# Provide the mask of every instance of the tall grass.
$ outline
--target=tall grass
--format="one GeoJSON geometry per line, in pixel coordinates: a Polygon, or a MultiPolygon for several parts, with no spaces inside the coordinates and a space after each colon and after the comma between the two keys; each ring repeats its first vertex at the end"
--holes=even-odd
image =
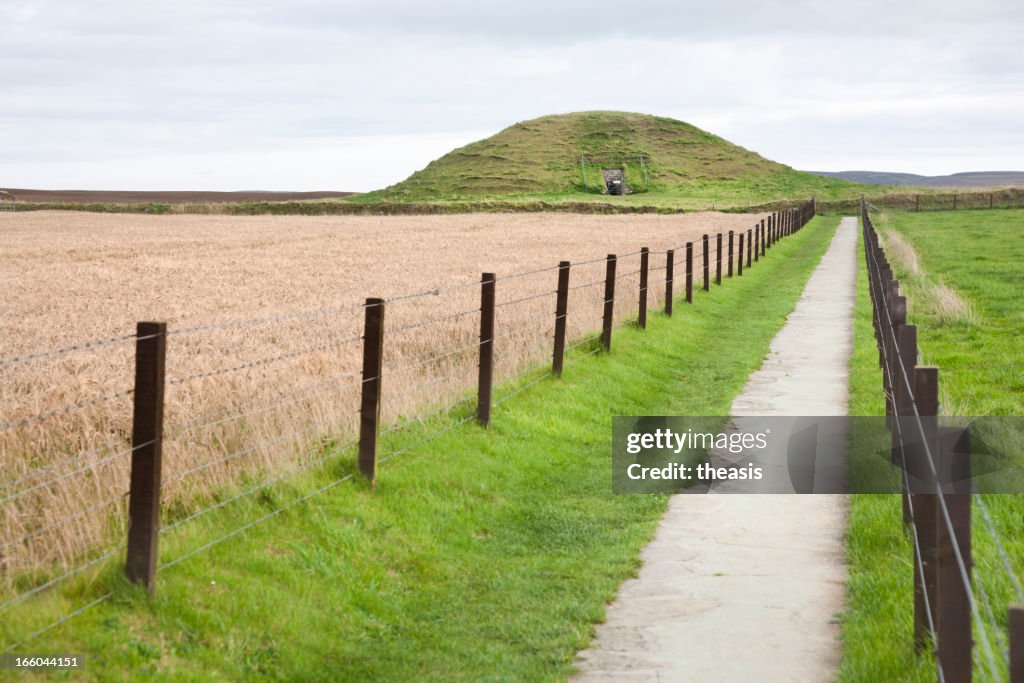
{"type": "Polygon", "coordinates": [[[940,277],[926,273],[912,244],[898,231],[890,229],[882,233],[883,242],[888,255],[897,263],[904,274],[903,286],[908,299],[908,314],[919,313],[929,316],[937,325],[978,325],[981,320],[976,308],[954,288],[949,285],[940,277]]]}
{"type": "MultiPolygon", "coordinates": [[[[84,652],[90,663],[81,680],[265,680],[328,681],[485,680],[564,681],[622,580],[632,573],[666,503],[665,497],[612,495],[608,465],[608,418],[613,414],[722,414],[759,364],[829,242],[837,221],[819,220],[777,245],[761,264],[706,294],[698,289],[691,307],[677,294],[675,316],[652,313],[645,332],[628,325],[616,331],[612,353],[584,357],[583,348],[570,354],[564,377],[544,381],[498,407],[488,430],[462,423],[473,407],[459,408],[382,438],[383,450],[410,449],[383,465],[379,484],[373,491],[357,477],[324,491],[322,487],[351,471],[351,451],[261,493],[242,499],[161,537],[161,564],[201,551],[159,575],[155,599],[124,580],[119,561],[12,610],[0,622],[0,639],[10,644],[108,593],[112,596],[23,646],[37,652],[84,652]]],[[[497,389],[501,397],[535,379],[540,371],[497,389]]]]}
{"type": "MultiPolygon", "coordinates": [[[[15,264],[0,342],[0,359],[75,344],[81,340],[120,337],[116,343],[0,367],[0,488],[0,573],[9,580],[28,570],[72,567],[88,554],[122,540],[130,458],[133,321],[155,319],[169,321],[164,455],[164,520],[170,524],[213,500],[226,485],[294,468],[355,438],[360,387],[363,296],[374,295],[395,299],[386,306],[382,418],[394,429],[437,407],[472,398],[478,353],[479,272],[498,273],[495,352],[497,380],[513,377],[550,354],[558,260],[594,261],[572,269],[568,332],[572,342],[600,329],[606,252],[620,253],[615,314],[619,322],[636,314],[640,246],[652,247],[649,306],[658,307],[664,290],[664,251],[709,232],[750,227],[754,216],[620,217],[529,215],[398,218],[208,217],[36,213],[3,216],[4,258],[15,264]]],[[[682,251],[676,257],[676,291],[682,291],[682,251]]]]}

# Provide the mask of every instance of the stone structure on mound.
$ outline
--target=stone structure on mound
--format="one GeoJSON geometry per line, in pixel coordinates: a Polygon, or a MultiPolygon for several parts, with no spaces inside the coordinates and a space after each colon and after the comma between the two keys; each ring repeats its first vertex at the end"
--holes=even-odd
{"type": "Polygon", "coordinates": [[[622,168],[609,168],[607,169],[602,169],[602,173],[605,183],[606,189],[606,193],[612,195],[622,195],[631,192],[625,178],[624,171],[622,168]]]}

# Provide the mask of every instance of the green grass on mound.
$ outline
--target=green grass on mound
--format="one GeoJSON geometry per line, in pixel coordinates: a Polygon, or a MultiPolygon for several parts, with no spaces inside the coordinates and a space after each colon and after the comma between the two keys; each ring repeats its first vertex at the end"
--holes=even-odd
{"type": "MultiPolygon", "coordinates": [[[[693,306],[677,300],[675,317],[651,314],[646,332],[629,325],[615,331],[612,354],[574,356],[562,379],[545,379],[496,408],[490,429],[458,423],[466,414],[454,411],[384,438],[382,453],[411,448],[382,466],[376,491],[356,479],[348,480],[159,574],[158,595],[152,600],[121,580],[117,565],[9,614],[0,628],[7,643],[110,590],[113,597],[24,647],[34,652],[78,652],[89,656],[88,671],[76,677],[91,680],[307,680],[340,681],[565,680],[577,650],[586,646],[620,583],[637,570],[639,549],[649,540],[668,499],[658,495],[612,496],[610,462],[611,416],[618,414],[726,415],[732,400],[760,363],[835,231],[836,220],[817,218],[804,230],[772,247],[766,260],[708,293],[697,290],[693,306]],[[418,446],[423,437],[450,427],[448,432],[418,446]]],[[[307,494],[353,469],[348,451],[325,468],[230,505],[166,536],[160,550],[166,562],[307,494]]],[[[499,398],[534,379],[528,377],[499,389],[499,398]]]]}
{"type": "Polygon", "coordinates": [[[515,124],[490,137],[451,151],[398,184],[346,200],[353,203],[404,202],[502,199],[596,202],[612,201],[627,205],[691,207],[718,200],[720,205],[735,206],[785,198],[853,198],[873,187],[799,171],[770,160],[687,123],[669,118],[627,112],[591,111],[541,117],[515,124]],[[649,191],[612,198],[585,188],[580,161],[583,154],[597,164],[588,168],[589,185],[600,184],[600,166],[624,167],[633,188],[643,188],[636,158],[643,154],[649,177],[649,191]]]}

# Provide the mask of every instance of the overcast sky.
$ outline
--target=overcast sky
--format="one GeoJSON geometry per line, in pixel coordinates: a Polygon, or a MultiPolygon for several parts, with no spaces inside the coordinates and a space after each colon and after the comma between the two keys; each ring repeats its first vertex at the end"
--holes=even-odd
{"type": "Polygon", "coordinates": [[[338,1],[64,2],[0,0],[0,186],[62,189],[369,190],[396,182],[452,148],[488,136],[517,121],[552,113],[597,109],[637,111],[682,119],[773,159],[801,169],[906,171],[927,174],[1024,168],[1024,3],[1019,0],[903,2],[789,2],[720,0],[714,3],[569,1],[338,1]]]}

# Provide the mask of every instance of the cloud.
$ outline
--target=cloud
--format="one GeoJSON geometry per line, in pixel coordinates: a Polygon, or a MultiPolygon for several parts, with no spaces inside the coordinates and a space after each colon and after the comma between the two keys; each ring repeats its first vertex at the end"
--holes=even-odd
{"type": "Polygon", "coordinates": [[[660,1],[628,5],[606,2],[512,3],[446,2],[208,2],[167,3],[8,2],[0,6],[0,24],[7,26],[0,54],[4,93],[0,116],[0,185],[38,187],[367,190],[397,181],[443,152],[523,119],[550,113],[590,109],[642,111],[681,118],[790,165],[833,171],[855,165],[930,173],[1015,167],[1024,154],[1024,126],[1019,122],[1024,55],[1017,46],[1024,5],[1015,2],[913,3],[722,2],[712,5],[660,1]]]}

